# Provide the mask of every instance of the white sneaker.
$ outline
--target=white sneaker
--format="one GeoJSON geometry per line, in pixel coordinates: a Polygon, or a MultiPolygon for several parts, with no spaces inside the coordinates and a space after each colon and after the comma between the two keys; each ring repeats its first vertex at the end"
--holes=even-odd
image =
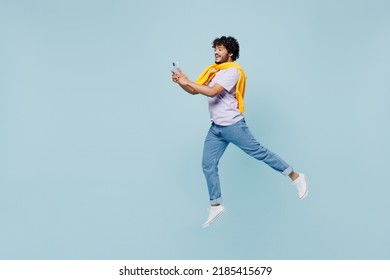
{"type": "Polygon", "coordinates": [[[305,175],[301,173],[297,173],[299,174],[299,177],[291,183],[297,188],[298,194],[299,199],[303,200],[307,195],[308,193],[308,185],[307,180],[305,175]]]}
{"type": "Polygon", "coordinates": [[[202,227],[205,228],[209,226],[218,218],[225,212],[225,208],[221,205],[217,206],[212,206],[208,209],[209,213],[208,219],[207,219],[205,223],[202,224],[202,227]]]}

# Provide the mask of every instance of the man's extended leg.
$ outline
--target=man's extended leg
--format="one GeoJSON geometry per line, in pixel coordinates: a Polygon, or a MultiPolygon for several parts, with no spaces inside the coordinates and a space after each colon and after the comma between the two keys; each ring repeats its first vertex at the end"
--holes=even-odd
{"type": "Polygon", "coordinates": [[[278,156],[266,148],[261,145],[253,136],[249,130],[244,119],[231,126],[227,127],[223,130],[223,137],[237,146],[250,156],[265,163],[275,170],[285,175],[289,175],[293,170],[291,166],[290,166],[278,156]]]}
{"type": "Polygon", "coordinates": [[[231,126],[225,128],[222,132],[223,137],[227,140],[231,142],[240,148],[249,155],[257,159],[262,161],[275,170],[281,173],[290,177],[293,182],[293,184],[297,189],[299,198],[303,199],[307,196],[308,190],[307,182],[305,174],[294,172],[292,167],[289,165],[277,155],[261,145],[253,136],[249,130],[244,119],[231,126]]]}

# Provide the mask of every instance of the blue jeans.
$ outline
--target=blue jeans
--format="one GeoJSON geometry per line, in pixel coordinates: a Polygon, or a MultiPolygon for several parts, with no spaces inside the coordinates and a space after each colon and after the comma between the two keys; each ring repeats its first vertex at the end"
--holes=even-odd
{"type": "Polygon", "coordinates": [[[221,157],[229,144],[229,143],[233,143],[249,155],[258,160],[262,161],[275,170],[285,175],[289,175],[293,171],[292,167],[282,160],[281,158],[264,147],[253,137],[246,124],[245,119],[243,119],[232,125],[226,126],[222,126],[212,123],[204,143],[204,149],[203,153],[202,166],[206,179],[210,198],[210,202],[212,205],[221,203],[222,201],[220,183],[218,172],[218,164],[221,157]]]}

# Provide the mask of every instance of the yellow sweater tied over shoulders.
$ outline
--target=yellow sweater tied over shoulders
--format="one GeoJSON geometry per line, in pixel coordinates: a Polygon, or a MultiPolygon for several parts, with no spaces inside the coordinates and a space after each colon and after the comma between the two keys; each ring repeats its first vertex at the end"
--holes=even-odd
{"type": "Polygon", "coordinates": [[[201,73],[196,81],[196,83],[203,85],[204,85],[211,81],[218,71],[232,67],[233,67],[239,70],[240,75],[236,86],[236,90],[235,97],[238,102],[238,108],[241,113],[245,112],[244,111],[244,99],[246,83],[246,76],[243,70],[240,65],[236,62],[224,62],[226,63],[217,64],[213,64],[209,66],[201,73]]]}

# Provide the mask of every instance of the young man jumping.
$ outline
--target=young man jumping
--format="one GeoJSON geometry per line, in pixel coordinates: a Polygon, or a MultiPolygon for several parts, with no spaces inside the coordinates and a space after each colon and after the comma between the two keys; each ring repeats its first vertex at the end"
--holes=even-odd
{"type": "Polygon", "coordinates": [[[263,146],[253,137],[246,124],[244,116],[244,98],[246,81],[246,77],[244,72],[240,65],[235,61],[239,58],[239,45],[236,38],[223,36],[213,41],[212,46],[214,49],[215,63],[206,68],[198,78],[196,82],[190,81],[186,75],[182,73],[180,67],[178,73],[172,72],[172,81],[180,85],[186,92],[194,95],[201,94],[208,97],[208,103],[211,120],[211,126],[205,140],[203,153],[202,166],[207,183],[211,206],[207,220],[202,226],[206,228],[225,212],[225,208],[221,205],[222,201],[220,182],[218,172],[218,163],[229,143],[233,143],[249,155],[258,160],[262,161],[275,170],[280,173],[290,177],[293,185],[296,187],[299,199],[304,199],[308,193],[308,185],[304,174],[295,172],[292,167],[275,154],[263,146]]]}

